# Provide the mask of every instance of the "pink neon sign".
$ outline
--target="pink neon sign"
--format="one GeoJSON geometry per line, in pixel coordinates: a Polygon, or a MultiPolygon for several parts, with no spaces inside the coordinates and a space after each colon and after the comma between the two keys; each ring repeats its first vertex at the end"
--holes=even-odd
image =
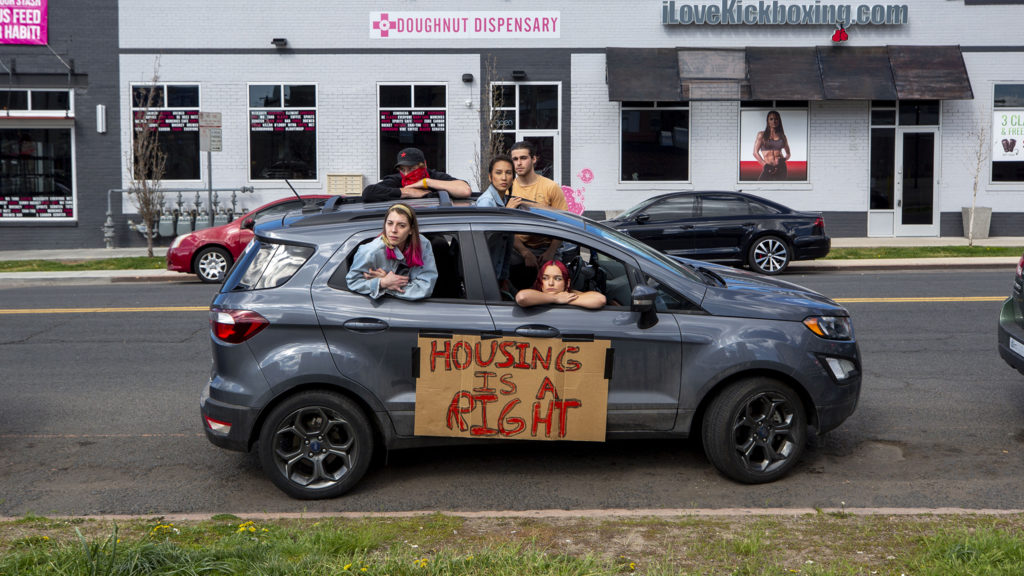
{"type": "Polygon", "coordinates": [[[41,45],[47,44],[47,0],[0,0],[0,44],[18,44],[41,45]]]}

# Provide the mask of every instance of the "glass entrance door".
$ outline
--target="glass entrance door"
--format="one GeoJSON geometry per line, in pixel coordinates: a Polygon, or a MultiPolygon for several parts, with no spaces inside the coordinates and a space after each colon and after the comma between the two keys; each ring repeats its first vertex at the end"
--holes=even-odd
{"type": "Polygon", "coordinates": [[[937,171],[936,152],[937,130],[933,128],[898,128],[896,147],[896,228],[895,232],[897,236],[935,236],[939,235],[938,208],[935,195],[937,171]]]}

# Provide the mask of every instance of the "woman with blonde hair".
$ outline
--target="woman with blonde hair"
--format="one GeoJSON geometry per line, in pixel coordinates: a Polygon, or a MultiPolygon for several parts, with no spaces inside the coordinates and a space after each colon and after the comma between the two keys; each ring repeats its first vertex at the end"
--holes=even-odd
{"type": "Polygon", "coordinates": [[[430,242],[420,234],[415,213],[411,207],[400,203],[391,206],[386,213],[382,233],[374,240],[359,247],[346,277],[350,289],[376,299],[385,294],[409,300],[422,299],[431,295],[438,276],[436,265],[430,242]]]}

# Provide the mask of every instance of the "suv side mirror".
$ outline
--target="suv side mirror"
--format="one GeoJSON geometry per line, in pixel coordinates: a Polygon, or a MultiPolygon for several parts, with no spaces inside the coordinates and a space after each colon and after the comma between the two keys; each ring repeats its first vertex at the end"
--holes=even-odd
{"type": "Polygon", "coordinates": [[[658,323],[658,318],[655,304],[657,293],[655,289],[645,285],[638,285],[632,290],[630,311],[641,313],[638,323],[638,328],[643,329],[652,327],[658,323]]]}
{"type": "Polygon", "coordinates": [[[637,216],[635,220],[637,224],[645,224],[649,222],[650,220],[650,215],[646,214],[641,214],[637,216]]]}
{"type": "Polygon", "coordinates": [[[240,225],[241,229],[247,229],[251,230],[254,229],[254,217],[250,216],[246,216],[242,221],[240,225]]]}

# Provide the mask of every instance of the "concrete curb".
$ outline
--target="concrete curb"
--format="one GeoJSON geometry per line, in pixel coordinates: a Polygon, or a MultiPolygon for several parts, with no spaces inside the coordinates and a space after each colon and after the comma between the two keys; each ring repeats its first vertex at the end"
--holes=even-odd
{"type": "MultiPolygon", "coordinates": [[[[814,516],[822,514],[845,514],[857,516],[934,516],[949,515],[1002,516],[1022,514],[1024,510],[1016,509],[976,509],[951,507],[937,508],[795,508],[652,509],[506,510],[478,511],[423,510],[384,512],[250,512],[235,512],[229,513],[241,519],[270,520],[294,519],[301,520],[328,518],[412,518],[437,514],[470,519],[475,518],[512,518],[557,519],[592,518],[602,519],[625,518],[667,518],[690,517],[716,518],[733,517],[767,517],[774,516],[787,517],[814,516]]],[[[199,513],[156,513],[149,514],[58,516],[47,516],[48,519],[69,518],[81,518],[106,521],[125,521],[156,518],[175,521],[206,521],[219,512],[199,513]]],[[[0,523],[24,519],[20,517],[0,517],[0,523]]]]}

